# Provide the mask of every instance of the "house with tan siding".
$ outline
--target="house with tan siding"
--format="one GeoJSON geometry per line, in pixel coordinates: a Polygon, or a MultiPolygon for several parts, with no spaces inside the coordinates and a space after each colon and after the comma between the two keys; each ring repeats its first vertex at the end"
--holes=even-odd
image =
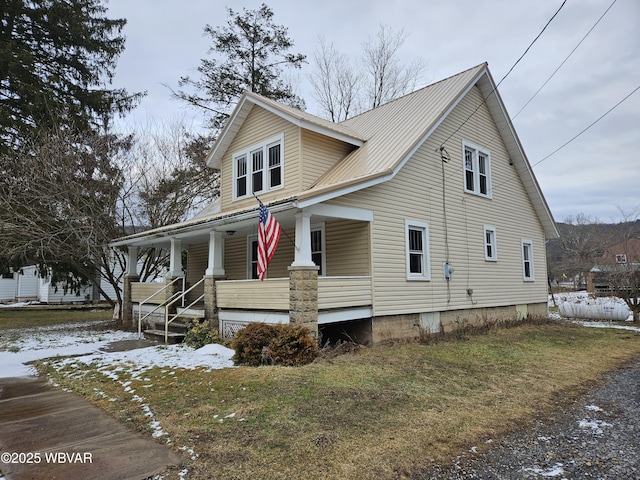
{"type": "Polygon", "coordinates": [[[127,247],[131,260],[125,283],[124,317],[142,318],[141,311],[183,309],[188,316],[199,310],[227,338],[249,322],[294,323],[306,325],[325,339],[344,333],[363,343],[417,337],[422,332],[450,331],[465,324],[547,314],[546,239],[558,237],[556,225],[486,64],[482,64],[344,121],[333,123],[250,92],[243,94],[207,158],[208,166],[220,172],[221,192],[216,205],[194,219],[115,240],[113,245],[127,247]],[[256,194],[284,229],[264,282],[256,278],[258,206],[256,194]],[[171,262],[164,289],[138,283],[135,258],[139,248],[160,247],[171,251],[171,262]],[[183,266],[182,253],[186,249],[187,259],[183,266]]]}

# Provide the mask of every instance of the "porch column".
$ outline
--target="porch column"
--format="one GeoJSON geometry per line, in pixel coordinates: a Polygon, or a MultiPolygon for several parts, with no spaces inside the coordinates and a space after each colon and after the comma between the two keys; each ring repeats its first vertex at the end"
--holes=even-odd
{"type": "Polygon", "coordinates": [[[121,314],[121,320],[123,325],[129,325],[136,327],[134,324],[134,318],[132,309],[133,305],[131,291],[131,284],[139,281],[140,278],[137,272],[137,247],[129,245],[127,255],[127,266],[123,280],[123,302],[121,314]]]}
{"type": "Polygon", "coordinates": [[[295,252],[294,261],[291,266],[294,267],[314,267],[315,263],[312,261],[311,240],[311,232],[310,221],[311,213],[303,211],[295,215],[296,222],[295,235],[295,252]]]}
{"type": "Polygon", "coordinates": [[[172,279],[176,277],[180,277],[184,276],[182,269],[182,253],[181,240],[176,238],[171,238],[170,251],[170,264],[169,271],[165,277],[172,279]]]}
{"type": "Polygon", "coordinates": [[[216,292],[216,280],[225,278],[225,271],[223,267],[223,238],[221,232],[211,231],[209,239],[208,266],[205,272],[204,283],[204,296],[205,316],[209,323],[210,327],[219,331],[220,327],[219,323],[216,292]]]}
{"type": "Polygon", "coordinates": [[[210,276],[225,276],[225,271],[223,265],[223,238],[221,232],[211,231],[209,234],[208,266],[205,272],[205,275],[210,276]]]}
{"type": "Polygon", "coordinates": [[[289,320],[291,324],[300,325],[309,328],[313,337],[317,339],[318,335],[318,273],[319,267],[314,265],[312,261],[312,266],[289,266],[289,273],[290,284],[289,320]]]}

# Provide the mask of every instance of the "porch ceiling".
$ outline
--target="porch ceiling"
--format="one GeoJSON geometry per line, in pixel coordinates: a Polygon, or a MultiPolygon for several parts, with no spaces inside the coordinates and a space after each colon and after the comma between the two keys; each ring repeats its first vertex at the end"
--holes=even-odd
{"type": "MultiPolygon", "coordinates": [[[[195,223],[187,222],[157,229],[121,239],[114,242],[110,245],[117,246],[153,247],[165,248],[169,247],[171,239],[180,239],[184,245],[209,242],[209,232],[216,231],[222,233],[224,237],[252,235],[256,233],[258,212],[256,208],[229,215],[218,215],[195,223]]],[[[295,227],[295,214],[304,211],[311,213],[314,223],[325,222],[335,218],[363,221],[373,221],[373,212],[369,210],[320,203],[300,209],[295,201],[289,201],[285,203],[267,206],[283,228],[288,229],[295,227]]]]}

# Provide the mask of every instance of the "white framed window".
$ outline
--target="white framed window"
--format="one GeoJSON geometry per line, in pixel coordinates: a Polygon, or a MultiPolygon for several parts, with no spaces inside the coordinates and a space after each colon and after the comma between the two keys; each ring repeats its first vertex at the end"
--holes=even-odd
{"type": "Polygon", "coordinates": [[[253,145],[244,150],[238,151],[233,154],[233,199],[241,199],[253,194],[282,188],[284,183],[283,174],[283,155],[284,135],[280,134],[261,143],[253,145]]]}
{"type": "Polygon", "coordinates": [[[318,275],[322,276],[326,275],[325,253],[326,249],[325,242],[324,223],[311,226],[311,252],[312,260],[319,268],[318,275]]]}
{"type": "Polygon", "coordinates": [[[464,189],[465,192],[489,198],[491,198],[491,179],[490,156],[489,152],[469,143],[463,142],[464,189]]]}
{"type": "Polygon", "coordinates": [[[484,233],[484,243],[485,261],[497,261],[497,252],[496,235],[496,231],[495,227],[486,225],[483,227],[484,233]]]}
{"type": "Polygon", "coordinates": [[[616,263],[621,264],[626,264],[627,262],[627,255],[625,254],[616,254],[616,263]]]}
{"type": "Polygon", "coordinates": [[[521,239],[522,253],[523,279],[525,281],[534,281],[535,279],[534,273],[533,250],[533,243],[531,240],[521,239]]]}
{"type": "MultiPolygon", "coordinates": [[[[326,269],[326,257],[325,253],[326,249],[325,238],[325,224],[321,223],[316,225],[312,225],[310,234],[311,238],[311,253],[313,262],[319,267],[318,275],[321,276],[325,275],[326,269]]],[[[247,238],[247,279],[257,279],[258,275],[257,271],[258,265],[258,239],[257,235],[249,235],[247,238]]]]}
{"type": "Polygon", "coordinates": [[[406,259],[406,276],[407,280],[421,280],[423,281],[431,279],[429,251],[429,235],[428,224],[421,222],[405,220],[406,259]]]}
{"type": "Polygon", "coordinates": [[[258,239],[257,235],[248,235],[247,238],[247,279],[258,279],[258,274],[257,270],[258,266],[258,239]]]}

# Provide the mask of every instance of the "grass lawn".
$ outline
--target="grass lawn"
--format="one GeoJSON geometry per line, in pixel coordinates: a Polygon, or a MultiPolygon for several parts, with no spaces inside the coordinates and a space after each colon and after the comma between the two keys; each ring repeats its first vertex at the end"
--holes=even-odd
{"type": "Polygon", "coordinates": [[[31,327],[55,325],[63,323],[80,323],[89,321],[104,320],[110,320],[113,316],[113,308],[108,306],[98,306],[94,307],[80,306],[35,306],[31,307],[0,308],[0,330],[31,327]]]}
{"type": "Polygon", "coordinates": [[[487,440],[526,426],[537,416],[551,414],[555,409],[566,408],[605,372],[615,369],[640,355],[640,334],[632,331],[587,328],[556,322],[545,325],[529,324],[431,344],[407,343],[361,348],[351,353],[322,359],[303,367],[243,367],[212,371],[157,368],[132,381],[127,392],[121,384],[129,379],[115,364],[121,382],[115,382],[104,373],[83,364],[56,372],[51,366],[40,366],[60,385],[81,394],[137,430],[150,434],[149,420],[139,401],[131,401],[135,392],[151,410],[167,435],[173,448],[196,452],[195,461],[184,457],[189,479],[383,479],[414,478],[430,462],[447,463],[472,446],[485,449],[487,440]]]}

